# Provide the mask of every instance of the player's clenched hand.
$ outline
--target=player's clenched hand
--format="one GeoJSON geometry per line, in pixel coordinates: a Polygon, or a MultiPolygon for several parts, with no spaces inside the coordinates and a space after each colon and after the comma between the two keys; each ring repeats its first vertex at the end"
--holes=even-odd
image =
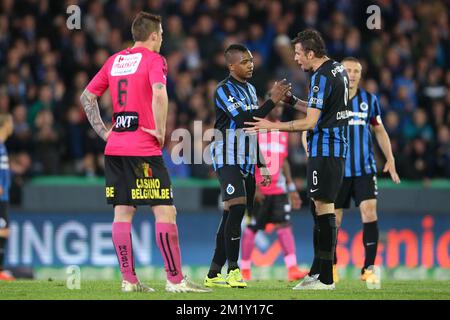
{"type": "Polygon", "coordinates": [[[275,82],[274,85],[270,91],[270,97],[272,101],[276,104],[277,103],[281,100],[285,98],[286,95],[292,88],[291,84],[286,82],[286,79],[283,79],[283,80],[279,82],[275,82]]]}
{"type": "Polygon", "coordinates": [[[157,139],[159,143],[161,148],[163,147],[164,143],[164,136],[160,134],[157,130],[153,129],[154,130],[143,127],[140,127],[141,130],[153,136],[157,139]]]}
{"type": "Polygon", "coordinates": [[[395,164],[395,160],[388,160],[385,165],[383,171],[384,172],[389,172],[390,176],[394,183],[399,184],[401,181],[396,171],[395,164]]]}
{"type": "Polygon", "coordinates": [[[262,186],[269,186],[271,182],[271,177],[270,172],[267,167],[262,167],[261,169],[260,167],[261,173],[262,178],[263,176],[263,181],[261,183],[262,186]]]}
{"type": "Polygon", "coordinates": [[[300,209],[302,202],[300,197],[297,191],[293,191],[288,193],[289,199],[289,201],[293,209],[300,209]]]}

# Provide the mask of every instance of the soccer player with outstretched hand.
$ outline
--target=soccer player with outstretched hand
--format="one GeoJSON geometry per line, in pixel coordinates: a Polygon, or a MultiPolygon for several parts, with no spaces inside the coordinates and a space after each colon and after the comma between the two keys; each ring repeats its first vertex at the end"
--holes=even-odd
{"type": "MultiPolygon", "coordinates": [[[[251,220],[243,232],[242,243],[241,269],[244,280],[251,280],[251,255],[255,245],[255,238],[258,230],[265,230],[269,224],[274,226],[284,255],[284,259],[287,270],[287,277],[289,281],[301,280],[308,273],[300,270],[297,264],[297,260],[295,238],[292,230],[291,217],[291,209],[300,209],[301,204],[301,200],[292,178],[290,165],[288,159],[288,145],[289,133],[276,130],[265,133],[259,133],[258,140],[260,149],[267,163],[268,168],[272,178],[272,183],[268,186],[264,186],[259,183],[264,180],[258,167],[256,169],[255,175],[257,186],[256,190],[255,203],[253,212],[248,212],[251,220]]],[[[280,120],[283,111],[283,107],[280,102],[275,109],[271,111],[267,117],[269,120],[276,121],[280,120]]]]}
{"type": "Polygon", "coordinates": [[[106,141],[105,156],[106,197],[108,203],[114,205],[114,221],[112,227],[112,239],[117,255],[123,279],[122,284],[122,292],[150,292],[154,290],[139,282],[135,272],[132,245],[131,224],[138,205],[150,205],[155,216],[155,230],[156,242],[164,260],[167,279],[165,290],[171,292],[208,292],[210,289],[200,287],[183,276],[178,231],[176,223],[176,209],[173,205],[172,187],[170,179],[162,158],[162,149],[164,142],[168,104],[166,85],[167,77],[167,62],[159,53],[162,41],[161,17],[150,13],[140,12],[132,23],[132,33],[135,43],[133,47],[125,49],[111,56],[88,85],[80,98],[90,124],[99,136],[106,141]],[[97,100],[109,86],[113,103],[113,125],[109,131],[105,126],[100,115],[97,100]]]}
{"type": "Polygon", "coordinates": [[[346,140],[348,127],[347,123],[348,111],[348,75],[343,66],[327,57],[324,41],[318,31],[312,30],[306,30],[299,33],[292,42],[295,46],[295,61],[306,71],[311,72],[307,112],[306,118],[287,122],[273,122],[260,118],[255,118],[256,122],[247,124],[251,127],[245,130],[253,131],[264,129],[268,130],[277,129],[284,131],[308,131],[308,146],[309,156],[307,170],[308,194],[313,201],[315,208],[314,216],[315,224],[314,231],[318,246],[310,273],[301,283],[294,287],[295,290],[335,290],[332,273],[334,252],[336,243],[336,220],[334,210],[334,204],[344,175],[344,160],[347,153],[348,144],[346,140]],[[319,269],[315,278],[311,272],[315,268],[319,269]]]}
{"type": "Polygon", "coordinates": [[[265,101],[263,105],[259,106],[255,87],[248,82],[253,73],[253,56],[245,46],[238,44],[232,44],[225,51],[225,58],[230,74],[226,79],[219,83],[216,89],[214,99],[216,117],[215,128],[218,134],[214,139],[212,146],[212,157],[214,169],[217,173],[220,184],[224,209],[221,221],[216,236],[216,245],[209,271],[204,281],[205,286],[212,287],[234,287],[243,288],[248,286],[243,279],[238,264],[241,234],[241,224],[246,210],[252,211],[255,192],[255,164],[260,167],[263,178],[262,185],[270,185],[270,176],[258,149],[257,136],[246,134],[243,130],[245,122],[252,121],[253,116],[265,117],[286,94],[291,88],[284,80],[275,84],[271,91],[271,98],[265,101]],[[226,278],[221,273],[221,269],[228,261],[228,270],[226,278]]]}

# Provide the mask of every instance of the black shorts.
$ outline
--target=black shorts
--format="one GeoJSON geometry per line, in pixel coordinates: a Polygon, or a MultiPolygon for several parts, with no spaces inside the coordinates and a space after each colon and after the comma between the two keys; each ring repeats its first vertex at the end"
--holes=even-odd
{"type": "Polygon", "coordinates": [[[344,209],[350,208],[351,197],[352,197],[357,208],[363,200],[376,199],[378,193],[377,184],[377,180],[376,175],[371,175],[365,175],[357,177],[344,177],[342,185],[337,198],[335,202],[335,208],[339,209],[343,208],[344,209]]]}
{"type": "Polygon", "coordinates": [[[157,205],[173,205],[173,196],[170,178],[161,156],[149,156],[145,157],[133,156],[111,156],[105,155],[105,162],[106,197],[108,204],[117,205],[129,205],[133,206],[144,205],[156,206],[157,205]]]}
{"type": "Polygon", "coordinates": [[[253,225],[257,228],[255,229],[264,230],[267,223],[286,223],[290,222],[290,216],[291,208],[287,194],[281,194],[277,195],[267,195],[262,202],[255,201],[254,208],[251,215],[251,225],[253,225]]]}
{"type": "Polygon", "coordinates": [[[331,203],[335,202],[338,193],[344,176],[344,158],[332,157],[314,157],[308,159],[307,170],[307,180],[308,196],[313,199],[320,200],[331,203]]]}
{"type": "Polygon", "coordinates": [[[4,229],[9,228],[9,224],[8,207],[8,202],[2,201],[0,201],[0,229],[4,229]]]}
{"type": "Polygon", "coordinates": [[[253,206],[254,198],[255,194],[256,184],[254,176],[248,173],[244,173],[239,166],[235,165],[225,165],[217,170],[217,173],[221,188],[221,192],[222,200],[225,201],[240,197],[246,197],[247,203],[247,208],[249,212],[253,210],[253,206]]]}

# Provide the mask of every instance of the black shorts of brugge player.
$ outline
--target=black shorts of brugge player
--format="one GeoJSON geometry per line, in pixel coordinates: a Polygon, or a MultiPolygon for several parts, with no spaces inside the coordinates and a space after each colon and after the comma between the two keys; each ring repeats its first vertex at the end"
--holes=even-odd
{"type": "Polygon", "coordinates": [[[155,206],[158,205],[173,205],[173,199],[172,188],[169,175],[161,156],[113,156],[105,155],[105,162],[106,197],[108,204],[117,205],[128,205],[132,206],[145,205],[155,206]]]}
{"type": "Polygon", "coordinates": [[[336,157],[313,157],[308,159],[307,170],[307,178],[308,196],[315,200],[319,200],[330,203],[334,203],[338,194],[343,179],[344,171],[344,158],[336,157]]]}
{"type": "Polygon", "coordinates": [[[225,165],[218,169],[217,173],[221,188],[222,201],[226,201],[240,197],[246,197],[248,211],[251,212],[253,209],[253,205],[255,193],[256,185],[254,175],[242,171],[238,165],[225,165]]]}
{"type": "Polygon", "coordinates": [[[4,229],[9,228],[9,223],[8,210],[8,202],[4,201],[0,201],[0,229],[4,229]]]}
{"type": "Polygon", "coordinates": [[[255,200],[254,208],[252,214],[252,221],[259,230],[264,230],[266,224],[271,223],[279,224],[284,223],[289,223],[290,219],[291,205],[289,204],[289,200],[287,194],[279,194],[275,195],[266,195],[263,201],[259,202],[255,200]]]}
{"type": "Polygon", "coordinates": [[[364,200],[376,199],[378,193],[377,184],[377,180],[376,175],[371,174],[355,177],[344,177],[342,184],[335,203],[335,209],[346,209],[350,208],[351,197],[352,197],[357,208],[364,200]]]}

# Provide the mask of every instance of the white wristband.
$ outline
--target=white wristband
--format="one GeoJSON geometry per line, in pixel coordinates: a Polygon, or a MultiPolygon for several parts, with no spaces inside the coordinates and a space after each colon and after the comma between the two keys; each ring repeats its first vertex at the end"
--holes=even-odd
{"type": "Polygon", "coordinates": [[[297,191],[295,184],[291,182],[292,183],[289,183],[287,188],[288,190],[288,192],[293,192],[297,191]]]}

